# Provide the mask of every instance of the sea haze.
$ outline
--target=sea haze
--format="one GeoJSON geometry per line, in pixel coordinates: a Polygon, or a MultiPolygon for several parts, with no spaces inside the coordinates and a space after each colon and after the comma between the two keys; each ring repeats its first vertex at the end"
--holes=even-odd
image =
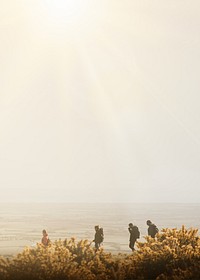
{"type": "Polygon", "coordinates": [[[40,242],[42,235],[42,230],[45,229],[48,231],[50,239],[52,240],[74,237],[78,240],[83,239],[93,240],[94,236],[94,226],[98,224],[104,229],[105,239],[103,245],[104,249],[113,253],[124,252],[130,252],[128,245],[129,238],[128,227],[128,223],[132,222],[138,226],[141,234],[140,241],[143,241],[147,231],[146,220],[150,219],[157,225],[159,229],[166,228],[180,228],[183,224],[188,228],[192,227],[199,228],[199,222],[200,204],[176,204],[172,203],[162,204],[144,204],[134,203],[130,204],[112,203],[96,203],[98,204],[89,203],[85,204],[81,203],[33,203],[29,204],[23,203],[16,203],[12,204],[2,203],[0,206],[0,255],[9,255],[18,253],[26,246],[35,246],[37,242],[40,242]]]}

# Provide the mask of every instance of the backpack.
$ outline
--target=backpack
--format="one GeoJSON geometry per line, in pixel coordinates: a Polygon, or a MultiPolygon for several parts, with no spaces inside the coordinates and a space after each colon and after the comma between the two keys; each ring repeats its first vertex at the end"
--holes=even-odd
{"type": "Polygon", "coordinates": [[[156,225],[153,224],[153,229],[155,234],[157,234],[159,231],[156,225]]]}
{"type": "Polygon", "coordinates": [[[135,228],[137,228],[136,237],[136,238],[140,238],[140,233],[138,227],[135,228]]]}
{"type": "Polygon", "coordinates": [[[103,242],[104,238],[103,228],[100,228],[99,231],[99,239],[100,243],[103,242]]]}

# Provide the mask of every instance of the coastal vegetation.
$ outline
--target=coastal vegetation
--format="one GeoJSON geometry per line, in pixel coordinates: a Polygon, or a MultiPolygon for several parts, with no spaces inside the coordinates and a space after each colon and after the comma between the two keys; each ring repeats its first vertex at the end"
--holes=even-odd
{"type": "Polygon", "coordinates": [[[200,239],[197,229],[186,229],[184,226],[180,229],[163,229],[157,234],[155,238],[145,237],[145,242],[137,242],[137,250],[129,254],[121,254],[115,255],[105,251],[102,248],[96,252],[91,243],[87,240],[76,241],[74,238],[64,240],[60,240],[53,242],[46,247],[40,244],[33,248],[26,248],[19,254],[11,258],[0,257],[0,279],[5,280],[13,279],[18,280],[28,279],[33,280],[77,280],[81,279],[86,280],[127,280],[136,279],[140,280],[145,279],[152,279],[161,280],[172,279],[176,280],[185,279],[200,279],[200,239]]]}

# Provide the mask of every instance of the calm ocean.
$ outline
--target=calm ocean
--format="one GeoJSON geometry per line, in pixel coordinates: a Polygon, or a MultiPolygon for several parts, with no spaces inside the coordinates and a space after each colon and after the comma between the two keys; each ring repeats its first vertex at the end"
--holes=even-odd
{"type": "Polygon", "coordinates": [[[114,203],[96,204],[71,203],[65,204],[48,203],[18,204],[8,204],[4,203],[0,205],[0,255],[6,255],[15,254],[21,251],[24,246],[33,246],[41,240],[43,228],[47,230],[51,240],[69,238],[73,236],[78,240],[85,239],[93,240],[94,234],[94,226],[98,224],[104,229],[105,240],[103,245],[105,250],[115,252],[130,252],[128,245],[129,236],[128,229],[128,223],[132,222],[138,226],[141,234],[140,242],[147,233],[146,219],[151,219],[160,229],[168,227],[171,228],[180,228],[183,224],[188,228],[192,227],[196,228],[200,228],[200,221],[199,217],[200,209],[200,204],[118,204],[114,203]]]}

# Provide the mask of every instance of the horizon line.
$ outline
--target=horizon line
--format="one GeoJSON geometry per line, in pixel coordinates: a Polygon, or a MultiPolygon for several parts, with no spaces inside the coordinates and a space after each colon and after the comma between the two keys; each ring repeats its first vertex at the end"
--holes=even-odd
{"type": "Polygon", "coordinates": [[[139,202],[131,201],[133,202],[127,201],[120,202],[116,201],[100,201],[96,202],[88,201],[0,201],[1,204],[8,203],[12,203],[21,204],[19,203],[28,204],[32,203],[39,204],[50,204],[48,203],[55,204],[200,204],[200,202],[192,202],[188,201],[182,202],[171,202],[167,201],[155,202],[139,202]]]}

